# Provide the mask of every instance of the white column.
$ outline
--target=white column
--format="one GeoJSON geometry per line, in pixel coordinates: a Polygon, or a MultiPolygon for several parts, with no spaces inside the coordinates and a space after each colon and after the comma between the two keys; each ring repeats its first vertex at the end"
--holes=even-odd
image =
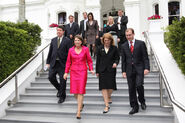
{"type": "Polygon", "coordinates": [[[161,22],[161,23],[163,26],[164,27],[168,26],[169,25],[168,12],[168,0],[160,0],[159,3],[159,12],[160,14],[163,18],[161,22]]]}
{"type": "Polygon", "coordinates": [[[180,8],[181,12],[180,10],[181,13],[180,14],[181,16],[185,16],[185,0],[181,0],[180,4],[180,8]]]}
{"type": "Polygon", "coordinates": [[[140,29],[140,0],[125,0],[124,4],[125,8],[125,13],[127,17],[128,15],[128,22],[127,27],[129,28],[133,28],[135,31],[135,38],[140,39],[141,39],[140,32],[141,34],[140,29]]]}

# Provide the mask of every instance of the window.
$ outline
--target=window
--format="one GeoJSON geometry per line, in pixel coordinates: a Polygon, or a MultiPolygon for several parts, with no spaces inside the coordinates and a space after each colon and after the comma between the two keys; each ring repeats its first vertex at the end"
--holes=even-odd
{"type": "Polygon", "coordinates": [[[75,20],[74,21],[78,23],[78,12],[75,12],[74,14],[74,18],[75,20]]]}
{"type": "Polygon", "coordinates": [[[172,22],[176,17],[179,21],[180,17],[180,11],[179,2],[169,2],[168,5],[169,19],[169,25],[173,23],[172,22]]]}
{"type": "Polygon", "coordinates": [[[155,15],[159,15],[159,4],[156,4],[154,7],[155,11],[155,15]]]}
{"type": "Polygon", "coordinates": [[[66,24],[66,12],[62,12],[58,14],[58,23],[59,25],[63,25],[66,24]]]}

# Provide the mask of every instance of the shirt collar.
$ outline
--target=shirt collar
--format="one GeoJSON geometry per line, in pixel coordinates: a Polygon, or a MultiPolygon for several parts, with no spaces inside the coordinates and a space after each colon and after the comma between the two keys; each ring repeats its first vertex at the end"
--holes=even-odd
{"type": "Polygon", "coordinates": [[[60,42],[61,42],[64,36],[60,37],[56,38],[59,39],[60,38],[60,42]]]}
{"type": "MultiPolygon", "coordinates": [[[[132,41],[133,46],[135,43],[135,37],[132,41]]],[[[131,41],[128,41],[129,45],[131,45],[130,42],[131,41]]]]}

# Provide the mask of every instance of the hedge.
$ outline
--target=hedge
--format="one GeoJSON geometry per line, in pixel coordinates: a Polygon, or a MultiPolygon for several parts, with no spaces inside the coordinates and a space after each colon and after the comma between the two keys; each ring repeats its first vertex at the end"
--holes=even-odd
{"type": "Polygon", "coordinates": [[[41,40],[40,36],[41,28],[37,25],[32,24],[27,22],[20,23],[4,22],[0,22],[0,82],[1,82],[13,72],[29,59],[34,54],[37,47],[41,44],[41,40]]]}
{"type": "Polygon", "coordinates": [[[182,72],[185,76],[185,17],[182,17],[179,22],[177,19],[173,21],[173,23],[167,27],[167,32],[165,34],[165,42],[167,46],[171,52],[179,67],[182,71],[182,72]]]}

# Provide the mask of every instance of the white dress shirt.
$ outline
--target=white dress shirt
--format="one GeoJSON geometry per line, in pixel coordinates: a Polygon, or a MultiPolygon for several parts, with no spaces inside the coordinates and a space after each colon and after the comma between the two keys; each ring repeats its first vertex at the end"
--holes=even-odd
{"type": "Polygon", "coordinates": [[[86,23],[88,20],[89,19],[85,19],[84,22],[84,31],[86,31],[86,23]]]}
{"type": "MultiPolygon", "coordinates": [[[[132,44],[134,47],[135,41],[135,39],[132,40],[132,44]]],[[[130,41],[128,41],[128,42],[129,44],[129,49],[131,45],[130,41]]]]}
{"type": "Polygon", "coordinates": [[[121,17],[119,15],[118,20],[119,24],[118,25],[118,30],[121,30],[121,17]]]}

